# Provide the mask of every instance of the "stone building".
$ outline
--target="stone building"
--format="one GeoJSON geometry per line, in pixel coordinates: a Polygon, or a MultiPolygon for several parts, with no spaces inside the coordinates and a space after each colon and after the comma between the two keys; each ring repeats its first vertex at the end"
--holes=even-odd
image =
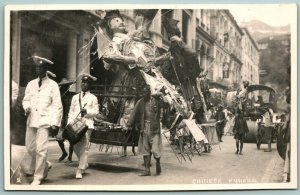
{"type": "Polygon", "coordinates": [[[259,84],[259,51],[258,47],[256,43],[247,29],[248,28],[242,28],[242,29],[244,33],[243,39],[242,58],[243,66],[241,72],[242,80],[248,80],[250,84],[259,84]]]}
{"type": "Polygon", "coordinates": [[[211,17],[212,23],[212,35],[215,39],[214,45],[215,49],[215,58],[213,66],[213,71],[211,71],[213,75],[212,79],[217,82],[222,84],[229,88],[234,86],[235,84],[240,82],[240,72],[242,64],[241,59],[241,48],[242,46],[241,41],[243,33],[240,28],[231,14],[228,10],[213,10],[212,19],[211,17]]]}

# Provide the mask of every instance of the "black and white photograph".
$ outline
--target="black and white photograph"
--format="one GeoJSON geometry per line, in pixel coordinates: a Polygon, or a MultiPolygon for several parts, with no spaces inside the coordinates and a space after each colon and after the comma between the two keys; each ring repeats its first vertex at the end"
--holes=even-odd
{"type": "Polygon", "coordinates": [[[293,4],[182,4],[175,5],[151,4],[48,5],[6,5],[5,11],[4,90],[4,177],[6,190],[89,191],[148,191],[264,189],[297,189],[297,31],[297,6],[293,4]]]}

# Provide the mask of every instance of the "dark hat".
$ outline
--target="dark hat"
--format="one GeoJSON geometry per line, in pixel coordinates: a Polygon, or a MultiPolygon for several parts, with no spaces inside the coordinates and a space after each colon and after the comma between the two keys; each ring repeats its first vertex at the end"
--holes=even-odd
{"type": "Polygon", "coordinates": [[[82,76],[81,80],[87,82],[93,82],[97,80],[97,78],[90,75],[86,73],[83,73],[82,76]]]}
{"type": "Polygon", "coordinates": [[[31,57],[36,65],[47,65],[52,64],[50,65],[55,64],[53,62],[45,58],[41,57],[34,55],[36,56],[33,56],[31,57]]]}
{"type": "Polygon", "coordinates": [[[77,81],[72,80],[68,80],[65,78],[61,78],[63,79],[59,82],[61,83],[58,83],[59,86],[68,85],[70,85],[76,82],[77,81]]]}

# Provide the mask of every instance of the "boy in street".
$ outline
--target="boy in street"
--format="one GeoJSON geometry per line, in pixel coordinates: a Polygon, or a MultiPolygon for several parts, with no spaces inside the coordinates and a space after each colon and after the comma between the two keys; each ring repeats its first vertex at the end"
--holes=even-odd
{"type": "Polygon", "coordinates": [[[78,158],[79,165],[76,174],[76,179],[81,179],[83,174],[88,167],[87,158],[88,160],[88,149],[89,137],[91,132],[94,128],[94,123],[93,119],[99,112],[99,107],[97,97],[90,92],[90,88],[92,83],[98,79],[88,74],[83,74],[82,79],[81,88],[81,92],[73,96],[69,112],[68,119],[68,124],[76,118],[83,118],[85,123],[88,127],[88,131],[82,139],[73,146],[74,151],[78,158]]]}
{"type": "Polygon", "coordinates": [[[161,132],[160,123],[160,117],[161,109],[163,106],[163,97],[161,92],[157,92],[155,95],[151,95],[150,85],[144,88],[144,97],[138,101],[133,110],[129,119],[127,123],[127,127],[131,127],[135,125],[140,133],[139,141],[138,145],[139,153],[143,155],[143,158],[145,167],[145,171],[141,176],[151,176],[150,167],[152,153],[156,161],[156,174],[160,175],[161,171],[160,158],[161,158],[162,144],[161,132]]]}

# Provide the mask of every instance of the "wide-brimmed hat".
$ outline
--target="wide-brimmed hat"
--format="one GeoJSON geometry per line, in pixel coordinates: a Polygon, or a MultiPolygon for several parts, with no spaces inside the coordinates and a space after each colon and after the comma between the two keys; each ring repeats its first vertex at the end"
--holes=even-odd
{"type": "Polygon", "coordinates": [[[46,58],[35,55],[30,57],[33,59],[33,60],[35,64],[36,65],[40,66],[41,65],[50,65],[54,64],[51,60],[47,59],[46,58]]]}
{"type": "Polygon", "coordinates": [[[88,83],[94,82],[98,79],[97,78],[93,76],[89,75],[91,74],[83,73],[82,76],[81,80],[84,82],[90,82],[88,83]]]}
{"type": "Polygon", "coordinates": [[[77,81],[71,80],[69,80],[65,78],[62,78],[60,82],[61,83],[58,83],[59,86],[68,85],[70,85],[76,82],[77,81]]]}

